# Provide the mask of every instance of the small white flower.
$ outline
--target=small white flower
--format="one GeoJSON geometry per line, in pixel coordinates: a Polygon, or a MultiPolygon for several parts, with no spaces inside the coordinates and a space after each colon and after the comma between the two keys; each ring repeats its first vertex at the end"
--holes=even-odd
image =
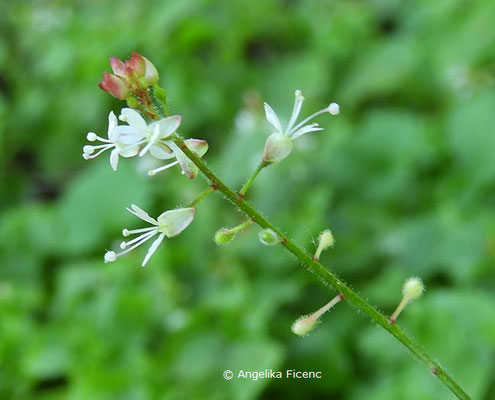
{"type": "Polygon", "coordinates": [[[87,138],[90,141],[98,140],[104,144],[95,146],[91,145],[87,145],[83,147],[83,157],[86,159],[91,159],[96,157],[105,151],[113,148],[110,158],[110,163],[114,171],[117,169],[118,159],[119,155],[125,157],[142,156],[149,151],[152,156],[162,160],[176,157],[172,150],[163,139],[166,139],[176,131],[180,124],[181,120],[181,116],[171,116],[158,121],[154,121],[148,125],[141,115],[135,110],[128,108],[123,108],[120,113],[119,119],[129,125],[119,125],[114,112],[109,113],[108,140],[98,136],[92,132],[88,133],[87,138]]]}
{"type": "Polygon", "coordinates": [[[125,157],[132,157],[138,154],[142,138],[141,133],[124,128],[130,128],[128,127],[119,127],[117,119],[114,113],[110,111],[108,118],[108,129],[107,134],[108,140],[97,135],[93,132],[89,132],[87,135],[87,140],[93,142],[97,140],[103,143],[99,145],[85,145],[83,148],[83,156],[86,160],[95,158],[107,150],[113,149],[110,155],[110,163],[113,170],[117,170],[118,161],[119,155],[125,157]]]}
{"type": "Polygon", "coordinates": [[[122,242],[120,246],[123,251],[119,253],[112,251],[107,251],[104,256],[105,262],[113,262],[119,257],[131,251],[149,240],[159,234],[158,238],[151,245],[142,263],[143,268],[154,253],[165,237],[169,238],[179,235],[183,230],[187,228],[194,218],[196,208],[184,208],[166,211],[160,215],[157,219],[150,217],[144,210],[133,204],[127,210],[142,220],[152,225],[151,227],[132,230],[124,229],[122,233],[125,237],[136,234],[141,234],[128,242],[122,242]]]}
{"type": "Polygon", "coordinates": [[[165,159],[174,158],[172,151],[162,140],[171,136],[179,128],[181,121],[181,116],[177,115],[164,118],[158,121],[154,121],[148,125],[141,115],[135,110],[128,108],[123,108],[119,117],[121,121],[126,122],[129,126],[119,126],[118,129],[128,131],[139,132],[139,134],[147,144],[142,149],[139,153],[139,156],[143,156],[149,151],[152,156],[159,159],[165,159]]]}
{"type": "Polygon", "coordinates": [[[287,126],[284,130],[281,123],[277,115],[268,103],[264,103],[265,114],[268,122],[275,128],[276,132],[272,133],[265,143],[265,147],[263,160],[267,162],[276,162],[280,161],[289,155],[292,150],[292,141],[310,132],[324,130],[316,123],[308,123],[318,115],[328,112],[332,115],[338,115],[340,111],[338,103],[331,103],[325,108],[318,111],[296,124],[298,118],[301,110],[304,99],[300,90],[295,90],[295,99],[293,109],[287,126]]]}

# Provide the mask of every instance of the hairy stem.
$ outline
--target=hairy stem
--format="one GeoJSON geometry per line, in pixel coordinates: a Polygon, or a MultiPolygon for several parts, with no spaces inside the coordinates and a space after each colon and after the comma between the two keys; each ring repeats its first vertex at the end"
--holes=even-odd
{"type": "Polygon", "coordinates": [[[396,324],[391,324],[385,316],[361,297],[334,274],[328,270],[303,249],[287,238],[281,230],[273,225],[248,203],[222,182],[209,168],[202,159],[188,149],[182,138],[176,134],[172,139],[213,185],[239,209],[243,212],[262,228],[271,229],[282,238],[281,244],[301,261],[306,267],[311,272],[322,282],[335,288],[350,303],[387,331],[400,342],[446,386],[460,399],[469,400],[470,398],[459,385],[423,348],[411,338],[396,324]]]}
{"type": "Polygon", "coordinates": [[[215,185],[210,185],[195,199],[188,204],[187,207],[194,207],[210,194],[210,193],[216,189],[215,185]]]}
{"type": "Polygon", "coordinates": [[[238,195],[242,198],[243,198],[251,185],[254,181],[258,174],[259,174],[261,170],[270,165],[271,163],[262,160],[252,175],[246,182],[240,190],[238,195]]]}

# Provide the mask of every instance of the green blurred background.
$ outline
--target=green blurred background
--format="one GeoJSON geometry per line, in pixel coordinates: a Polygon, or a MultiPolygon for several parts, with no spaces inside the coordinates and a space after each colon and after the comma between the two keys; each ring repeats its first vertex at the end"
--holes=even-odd
{"type": "Polygon", "coordinates": [[[107,155],[86,162],[80,157],[87,131],[106,132],[108,112],[124,105],[96,87],[112,55],[124,59],[135,49],[153,61],[161,73],[161,85],[168,90],[172,111],[183,116],[182,135],[207,139],[211,147],[204,159],[231,185],[238,188],[258,162],[264,142],[271,130],[264,120],[261,103],[266,100],[287,120],[292,106],[294,89],[301,89],[306,97],[304,116],[336,100],[341,106],[341,116],[318,119],[325,130],[300,138],[291,157],[262,173],[249,195],[251,202],[309,251],[313,251],[312,237],[329,226],[336,236],[337,246],[323,255],[322,261],[384,312],[390,313],[399,301],[402,282],[411,275],[422,276],[428,288],[425,296],[407,309],[399,323],[431,352],[475,399],[495,399],[495,4],[492,0],[398,1],[197,1],[1,1],[0,30],[0,179],[0,399],[394,399],[452,399],[452,395],[392,338],[345,303],[330,312],[310,336],[301,339],[289,332],[292,321],[324,304],[335,292],[323,286],[283,249],[262,247],[255,228],[241,234],[233,244],[219,248],[211,240],[218,227],[236,225],[242,217],[217,194],[200,204],[194,223],[179,237],[166,241],[144,270],[139,265],[146,251],[144,247],[111,264],[103,264],[104,250],[117,245],[122,229],[141,226],[124,208],[134,202],[154,215],[192,200],[207,184],[201,178],[191,181],[171,169],[151,179],[145,174],[147,160],[122,159],[117,173],[110,169],[107,155]],[[322,380],[222,380],[223,370],[265,370],[321,370],[322,380]]]}

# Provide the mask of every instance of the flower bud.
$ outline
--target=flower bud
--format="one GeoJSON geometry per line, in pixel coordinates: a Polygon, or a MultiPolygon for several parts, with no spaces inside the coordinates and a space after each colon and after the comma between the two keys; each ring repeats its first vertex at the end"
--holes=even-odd
{"type": "Polygon", "coordinates": [[[406,297],[409,301],[419,299],[417,298],[421,297],[425,289],[424,285],[421,279],[417,277],[413,277],[406,280],[403,287],[402,292],[404,297],[406,297]]]}
{"type": "Polygon", "coordinates": [[[253,223],[253,219],[248,219],[248,220],[234,227],[230,228],[222,228],[217,231],[214,237],[214,240],[217,245],[225,244],[231,241],[235,236],[237,232],[239,232],[248,227],[253,223]]]}
{"type": "Polygon", "coordinates": [[[140,101],[148,104],[150,100],[148,98],[146,101],[142,98],[144,90],[151,86],[155,86],[159,78],[158,71],[150,61],[137,52],[132,52],[130,60],[122,61],[114,57],[110,58],[111,67],[114,74],[104,73],[104,77],[103,81],[99,83],[100,88],[118,98],[122,100],[127,99],[129,107],[136,108],[137,102],[131,100],[133,95],[141,99],[140,101]]]}
{"type": "Polygon", "coordinates": [[[292,332],[300,336],[304,336],[308,334],[316,325],[319,321],[319,319],[322,315],[330,310],[344,298],[341,292],[333,298],[326,304],[316,311],[311,314],[302,316],[293,323],[291,327],[292,332]]]}
{"type": "Polygon", "coordinates": [[[334,237],[331,231],[327,229],[327,230],[322,231],[319,236],[319,245],[325,250],[334,245],[335,241],[334,237]]]}
{"type": "Polygon", "coordinates": [[[265,143],[264,151],[263,156],[263,161],[271,163],[280,161],[285,158],[291,153],[293,145],[293,141],[287,136],[279,132],[275,132],[269,136],[265,143]]]}
{"type": "Polygon", "coordinates": [[[275,232],[271,229],[264,229],[258,233],[258,236],[262,244],[269,246],[274,245],[280,243],[280,236],[275,232]]]}
{"type": "Polygon", "coordinates": [[[308,335],[310,331],[314,328],[319,321],[315,314],[309,314],[311,315],[306,315],[299,318],[292,324],[291,329],[293,333],[299,336],[304,336],[308,335]]]}
{"type": "Polygon", "coordinates": [[[319,261],[320,256],[322,252],[330,247],[333,247],[335,240],[333,235],[330,230],[329,231],[328,229],[321,232],[318,238],[318,245],[317,249],[313,258],[315,261],[319,261]]]}
{"type": "Polygon", "coordinates": [[[103,81],[98,83],[99,87],[103,90],[115,97],[121,100],[125,99],[130,96],[130,92],[128,87],[126,83],[123,78],[107,73],[103,73],[103,81]]]}
{"type": "Polygon", "coordinates": [[[401,301],[389,319],[390,323],[395,323],[398,317],[408,303],[421,297],[425,289],[424,285],[421,279],[417,277],[414,277],[407,279],[403,286],[402,291],[403,297],[401,301]]]}
{"type": "Polygon", "coordinates": [[[156,84],[157,83],[159,79],[159,75],[157,70],[153,64],[147,59],[143,57],[145,61],[145,73],[144,77],[146,82],[147,82],[148,86],[152,86],[156,84]]]}
{"type": "Polygon", "coordinates": [[[221,245],[226,244],[233,240],[235,236],[236,232],[234,232],[230,229],[226,228],[221,228],[216,232],[214,236],[214,240],[217,245],[221,245]]]}

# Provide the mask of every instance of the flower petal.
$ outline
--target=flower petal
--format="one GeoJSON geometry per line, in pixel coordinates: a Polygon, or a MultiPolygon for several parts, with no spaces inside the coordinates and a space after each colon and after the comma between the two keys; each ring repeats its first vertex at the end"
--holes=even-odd
{"type": "Polygon", "coordinates": [[[136,143],[142,139],[143,139],[143,133],[141,130],[137,130],[133,127],[124,125],[121,125],[114,128],[108,138],[114,142],[118,141],[125,144],[132,144],[136,143]]]}
{"type": "Polygon", "coordinates": [[[115,75],[122,77],[125,77],[126,69],[125,63],[115,57],[110,57],[110,61],[111,67],[115,75]]]}
{"type": "Polygon", "coordinates": [[[175,133],[179,126],[180,126],[182,117],[179,114],[174,116],[168,117],[158,121],[152,122],[149,127],[154,130],[156,125],[158,125],[160,134],[158,138],[162,139],[166,138],[175,133]]]}
{"type": "Polygon", "coordinates": [[[164,234],[168,237],[173,237],[179,235],[183,230],[187,228],[194,218],[195,213],[196,209],[194,208],[180,208],[182,209],[170,210],[163,213],[158,217],[159,227],[164,234]]]}
{"type": "Polygon", "coordinates": [[[130,108],[123,108],[119,117],[120,120],[126,122],[131,126],[136,129],[141,130],[145,130],[147,127],[146,121],[143,118],[138,112],[130,108]]]}
{"type": "Polygon", "coordinates": [[[127,210],[139,218],[149,223],[154,225],[158,225],[158,223],[155,219],[151,217],[143,210],[136,205],[132,204],[130,210],[128,207],[127,210]]]}
{"type": "Polygon", "coordinates": [[[110,164],[113,170],[116,171],[117,169],[119,154],[118,150],[116,148],[112,150],[110,154],[110,164]]]}
{"type": "Polygon", "coordinates": [[[209,146],[206,140],[196,139],[186,139],[185,142],[186,146],[193,152],[200,157],[202,157],[208,150],[209,146]]]}
{"type": "Polygon", "coordinates": [[[122,100],[129,96],[130,92],[123,78],[107,73],[103,73],[103,81],[98,83],[99,87],[103,90],[117,98],[122,100]]]}
{"type": "Polygon", "coordinates": [[[164,160],[166,159],[175,158],[175,154],[173,152],[166,144],[160,142],[156,142],[150,149],[150,154],[154,157],[158,159],[164,160]]]}
{"type": "Polygon", "coordinates": [[[136,156],[139,153],[140,145],[129,145],[121,146],[118,142],[117,144],[117,148],[119,152],[119,155],[128,158],[136,156]]]}
{"type": "Polygon", "coordinates": [[[154,128],[153,134],[152,135],[148,140],[148,142],[144,148],[140,151],[139,156],[141,157],[145,155],[148,151],[159,139],[160,132],[159,127],[159,125],[155,125],[154,128]]]}
{"type": "Polygon", "coordinates": [[[193,179],[195,178],[198,172],[198,167],[181,151],[180,153],[176,153],[176,158],[180,165],[182,170],[183,174],[185,174],[188,178],[193,179]]]}
{"type": "Polygon", "coordinates": [[[156,250],[163,240],[165,236],[163,233],[159,235],[159,236],[152,244],[149,249],[142,263],[142,267],[144,267],[156,250]]]}
{"type": "Polygon", "coordinates": [[[287,157],[291,152],[293,147],[293,143],[292,139],[287,136],[283,134],[278,132],[273,132],[267,139],[265,143],[263,155],[263,161],[271,163],[278,162],[287,157]]]}
{"type": "Polygon", "coordinates": [[[118,120],[113,111],[112,110],[109,114],[108,119],[108,125],[107,136],[110,140],[111,139],[110,137],[113,131],[118,124],[118,120]]]}
{"type": "Polygon", "coordinates": [[[265,102],[264,105],[265,113],[267,121],[273,126],[274,126],[277,131],[281,133],[283,133],[282,127],[279,119],[274,110],[265,102]]]}

